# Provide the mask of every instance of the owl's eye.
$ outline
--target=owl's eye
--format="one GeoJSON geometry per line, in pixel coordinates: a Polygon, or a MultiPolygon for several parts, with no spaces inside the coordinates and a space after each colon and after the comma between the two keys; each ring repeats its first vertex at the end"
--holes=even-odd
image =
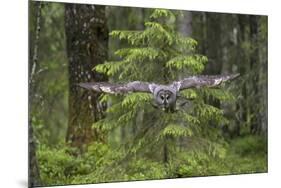
{"type": "Polygon", "coordinates": [[[162,100],[164,100],[164,96],[162,95],[160,96],[162,100]]]}
{"type": "Polygon", "coordinates": [[[168,94],[166,97],[167,101],[168,100],[170,96],[168,94]]]}

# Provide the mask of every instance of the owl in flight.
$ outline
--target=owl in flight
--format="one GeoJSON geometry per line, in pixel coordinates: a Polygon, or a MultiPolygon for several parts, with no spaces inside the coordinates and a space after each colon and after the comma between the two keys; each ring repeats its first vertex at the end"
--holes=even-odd
{"type": "Polygon", "coordinates": [[[154,100],[154,102],[158,108],[162,108],[167,112],[175,112],[177,98],[180,96],[179,93],[182,90],[191,88],[210,87],[214,87],[218,86],[222,83],[233,79],[239,76],[239,74],[233,74],[231,75],[208,75],[190,76],[178,81],[175,81],[167,85],[164,85],[153,83],[138,81],[129,82],[124,84],[117,84],[105,82],[95,82],[81,83],[77,85],[87,89],[96,91],[97,92],[101,92],[113,94],[124,94],[134,92],[141,92],[152,93],[154,100]]]}

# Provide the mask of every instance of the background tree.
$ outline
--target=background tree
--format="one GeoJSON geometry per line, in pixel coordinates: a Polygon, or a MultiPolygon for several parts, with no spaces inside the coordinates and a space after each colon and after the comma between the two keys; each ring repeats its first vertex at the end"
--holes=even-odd
{"type": "Polygon", "coordinates": [[[105,81],[106,77],[105,76],[92,71],[93,66],[103,63],[107,56],[108,34],[105,15],[105,6],[89,5],[65,4],[65,19],[67,51],[69,66],[69,112],[68,127],[66,139],[73,146],[81,148],[91,142],[104,139],[98,131],[91,128],[92,123],[102,118],[104,108],[103,104],[99,103],[98,100],[99,95],[91,92],[83,91],[77,87],[77,83],[88,81],[105,81]]]}
{"type": "MultiPolygon", "coordinates": [[[[29,57],[29,100],[31,105],[33,103],[32,102],[35,97],[35,78],[33,77],[37,76],[38,56],[38,44],[40,35],[41,21],[41,12],[42,6],[40,2],[39,2],[33,7],[29,7],[34,9],[34,11],[35,15],[34,15],[28,19],[34,18],[35,20],[34,28],[33,28],[29,31],[34,33],[34,43],[32,44],[32,48],[30,48],[29,57]]],[[[28,186],[31,187],[38,185],[40,185],[40,174],[36,152],[36,138],[34,134],[33,127],[34,126],[31,117],[29,117],[29,126],[28,130],[30,137],[29,135],[28,147],[29,151],[28,158],[28,186]]],[[[33,106],[29,105],[29,111],[33,106]]]]}
{"type": "Polygon", "coordinates": [[[224,127],[225,134],[235,137],[240,136],[240,134],[251,134],[250,130],[257,125],[262,126],[263,131],[256,131],[263,134],[267,134],[265,126],[267,117],[266,113],[267,109],[265,102],[267,97],[267,69],[266,65],[268,60],[264,59],[260,59],[260,57],[267,57],[267,17],[262,17],[254,15],[247,15],[215,13],[193,12],[193,37],[198,40],[200,52],[207,55],[209,58],[209,62],[206,67],[205,71],[208,72],[227,73],[237,69],[241,76],[241,81],[237,86],[237,95],[239,96],[235,106],[225,106],[219,105],[227,111],[228,116],[233,116],[236,122],[232,122],[229,127],[224,127]],[[256,52],[260,50],[259,56],[256,52]],[[261,90],[257,91],[259,87],[261,90]]]}

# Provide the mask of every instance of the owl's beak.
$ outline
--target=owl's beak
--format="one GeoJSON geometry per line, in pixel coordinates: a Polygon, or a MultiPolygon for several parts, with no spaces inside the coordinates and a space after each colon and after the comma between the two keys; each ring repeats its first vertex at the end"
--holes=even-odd
{"type": "Polygon", "coordinates": [[[168,102],[165,98],[164,103],[165,108],[166,107],[168,103],[168,102]]]}

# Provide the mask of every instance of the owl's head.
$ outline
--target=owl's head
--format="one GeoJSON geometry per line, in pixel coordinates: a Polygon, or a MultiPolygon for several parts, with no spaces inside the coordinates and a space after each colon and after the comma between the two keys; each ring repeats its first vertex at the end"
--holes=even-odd
{"type": "Polygon", "coordinates": [[[149,87],[150,91],[152,92],[154,97],[154,101],[156,102],[157,106],[166,109],[172,109],[175,107],[176,103],[177,92],[176,88],[172,86],[160,85],[154,84],[150,84],[149,87]]]}
{"type": "Polygon", "coordinates": [[[158,93],[156,100],[157,103],[161,106],[165,108],[171,107],[175,102],[174,94],[171,91],[167,90],[160,90],[158,93]]]}

